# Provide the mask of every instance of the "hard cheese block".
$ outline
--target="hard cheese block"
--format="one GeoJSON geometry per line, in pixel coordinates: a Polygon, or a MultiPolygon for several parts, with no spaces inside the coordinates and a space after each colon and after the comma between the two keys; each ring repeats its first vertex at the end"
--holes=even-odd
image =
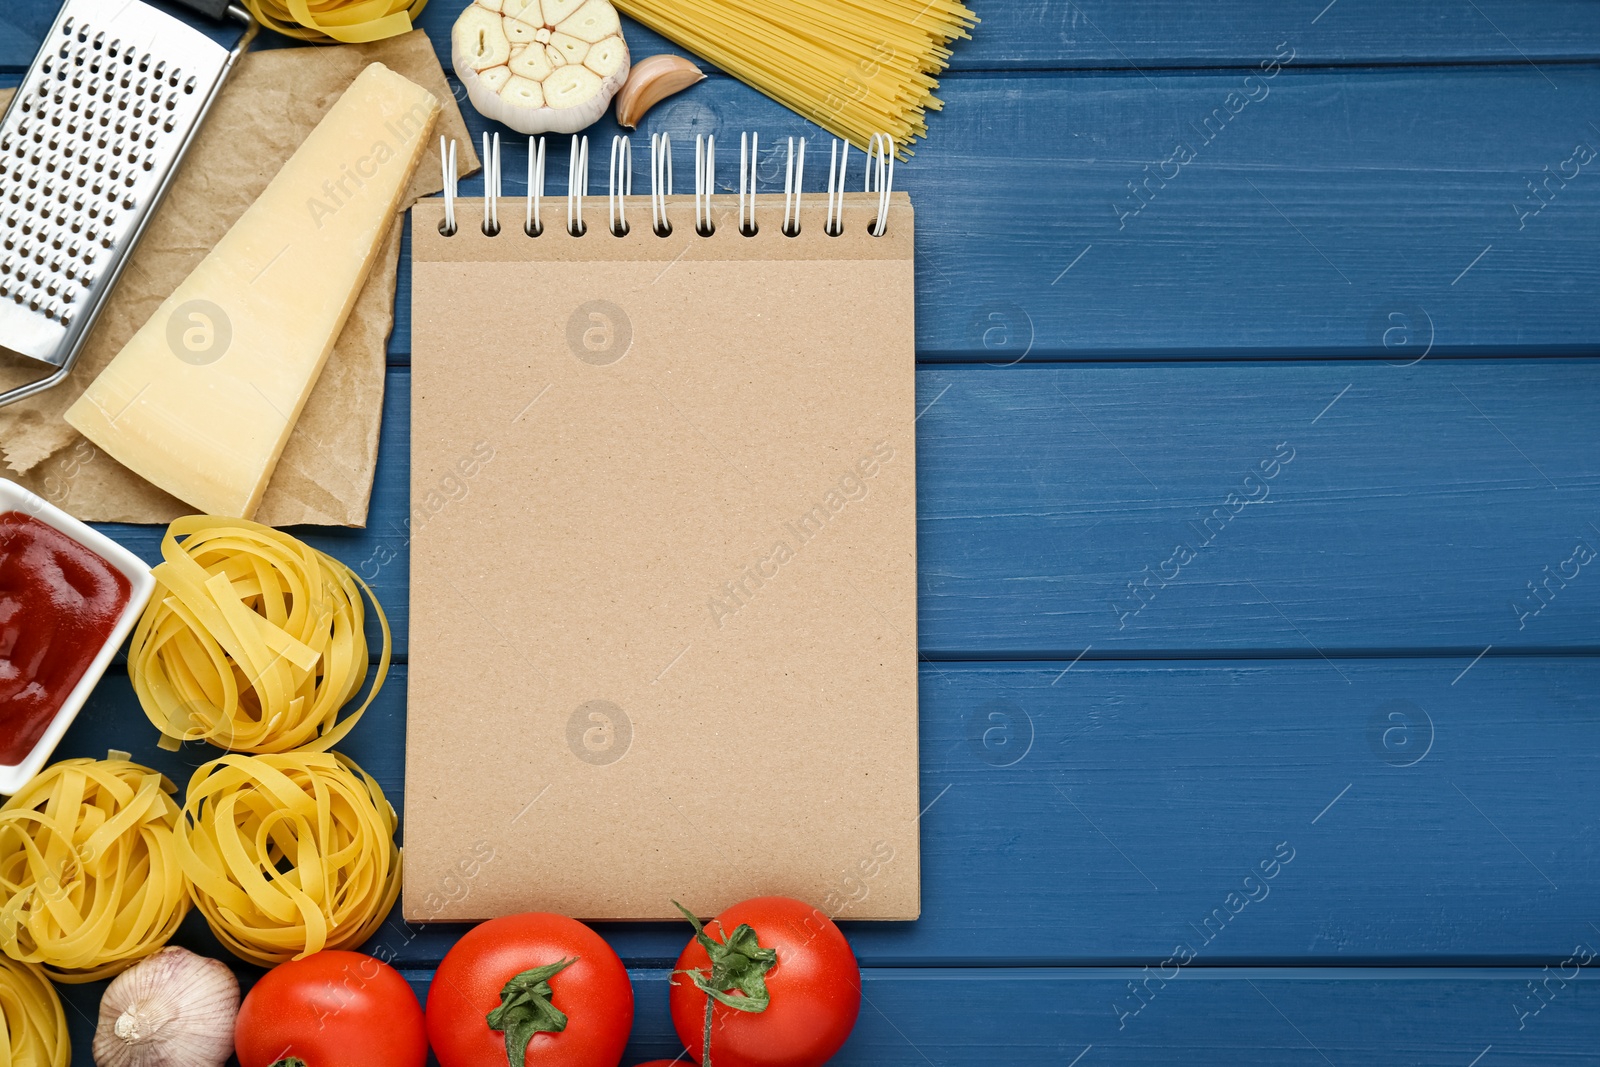
{"type": "Polygon", "coordinates": [[[396,210],[440,109],[431,93],[376,62],[362,72],[234,226],[136,334],[65,414],[67,421],[118,461],[159,487],[207,513],[252,518],[293,428],[393,222],[396,210]]]}

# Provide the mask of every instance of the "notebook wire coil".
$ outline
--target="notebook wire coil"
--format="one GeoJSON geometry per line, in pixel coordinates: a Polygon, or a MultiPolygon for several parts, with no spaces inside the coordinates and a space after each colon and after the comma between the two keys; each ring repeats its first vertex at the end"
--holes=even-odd
{"type": "Polygon", "coordinates": [[[806,143],[805,137],[799,138],[797,158],[795,138],[788,138],[788,151],[785,175],[785,201],[782,231],[786,236],[798,236],[800,232],[800,213],[806,143]]]}
{"type": "Polygon", "coordinates": [[[543,235],[543,226],[540,214],[545,181],[546,153],[546,142],[543,136],[529,138],[529,159],[528,163],[526,209],[524,231],[527,236],[536,237],[543,235]]]}
{"type": "Polygon", "coordinates": [[[715,227],[711,211],[711,197],[715,184],[715,135],[696,135],[695,209],[695,229],[700,236],[707,237],[714,235],[715,227]]]}
{"type": "Polygon", "coordinates": [[[581,238],[587,231],[582,219],[582,202],[588,186],[588,137],[573,135],[569,155],[569,168],[567,210],[567,231],[572,236],[581,238]]]}
{"type": "Polygon", "coordinates": [[[739,182],[738,221],[739,230],[745,237],[755,236],[758,232],[755,216],[757,173],[759,156],[758,133],[741,133],[741,152],[739,182]]]}
{"type": "Polygon", "coordinates": [[[501,192],[501,157],[499,132],[494,134],[491,141],[490,133],[486,132],[482,134],[485,182],[485,211],[481,229],[485,236],[497,236],[500,231],[498,209],[501,192]]]}
{"type": "Polygon", "coordinates": [[[650,189],[653,232],[658,236],[669,236],[673,230],[667,215],[667,198],[673,194],[673,177],[670,134],[651,134],[651,168],[650,189]]]}
{"type": "MultiPolygon", "coordinates": [[[[892,136],[879,133],[871,138],[864,163],[863,192],[876,197],[876,210],[867,228],[872,237],[885,236],[891,206],[897,148],[892,136]]],[[[615,135],[612,142],[607,181],[608,230],[620,238],[631,233],[626,217],[626,200],[634,195],[631,142],[628,136],[615,135]]],[[[673,234],[668,212],[668,199],[673,196],[673,161],[670,135],[653,133],[650,144],[650,231],[660,238],[673,234]]],[[[699,236],[710,237],[716,232],[712,200],[716,191],[714,135],[695,136],[694,229],[699,236]]],[[[787,137],[781,232],[788,237],[801,236],[807,138],[787,137]]],[[[759,166],[759,139],[756,133],[741,134],[737,208],[738,232],[750,238],[759,233],[756,215],[759,166]]],[[[850,162],[850,143],[835,138],[831,144],[823,231],[836,238],[844,232],[844,209],[850,162]]],[[[499,201],[504,196],[500,134],[482,134],[484,187],[482,234],[492,237],[500,233],[499,201]]],[[[566,231],[575,238],[586,235],[582,201],[588,193],[588,137],[574,135],[570,142],[566,231]]],[[[546,180],[546,138],[529,138],[523,233],[530,238],[543,235],[541,212],[546,180]]],[[[444,212],[438,231],[447,238],[458,233],[457,142],[440,137],[444,212]]]]}
{"type": "Polygon", "coordinates": [[[622,237],[628,235],[629,227],[625,217],[625,196],[632,196],[632,184],[633,170],[630,138],[618,135],[613,137],[608,184],[608,227],[613,236],[622,237]]]}

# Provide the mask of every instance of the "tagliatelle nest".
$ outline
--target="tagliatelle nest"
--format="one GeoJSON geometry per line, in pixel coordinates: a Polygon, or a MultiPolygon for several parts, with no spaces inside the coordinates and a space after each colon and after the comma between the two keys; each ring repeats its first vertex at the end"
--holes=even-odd
{"type": "Polygon", "coordinates": [[[58,993],[40,968],[0,956],[0,1035],[0,1061],[15,1067],[68,1067],[71,1048],[65,1015],[58,993]]]}
{"type": "Polygon", "coordinates": [[[362,689],[369,666],[363,595],[372,598],[371,590],[345,564],[281,531],[242,519],[190,516],[173,521],[162,541],[163,562],[153,568],[158,588],[135,629],[128,652],[130,675],[142,709],[163,735],[161,748],[177,749],[180,741],[203,739],[231,751],[280,752],[297,749],[326,750],[339,742],[360,718],[383,685],[391,659],[391,634],[380,604],[371,601],[384,638],[376,674],[364,702],[339,717],[362,689]]]}
{"type": "Polygon", "coordinates": [[[394,839],[398,818],[376,781],[347,758],[335,753],[304,752],[255,756],[229,755],[201,766],[191,778],[178,832],[178,852],[191,897],[223,944],[243,959],[269,966],[322,950],[356,948],[378,930],[398,896],[402,854],[394,839]]]}
{"type": "Polygon", "coordinates": [[[366,43],[410,32],[428,0],[257,0],[243,0],[244,5],[256,19],[269,28],[291,37],[313,42],[366,43]]]}
{"type": "Polygon", "coordinates": [[[13,959],[39,965],[55,980],[72,984],[112,976],[165,945],[189,909],[173,836],[179,810],[171,795],[176,787],[160,773],[123,759],[72,759],[48,767],[0,808],[0,950],[13,959]]]}

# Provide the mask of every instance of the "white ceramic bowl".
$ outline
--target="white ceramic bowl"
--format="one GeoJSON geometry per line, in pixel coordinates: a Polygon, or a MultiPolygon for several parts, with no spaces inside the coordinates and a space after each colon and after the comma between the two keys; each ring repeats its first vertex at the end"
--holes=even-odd
{"type": "Polygon", "coordinates": [[[29,754],[19,764],[0,764],[0,794],[13,795],[44,767],[114,656],[131,631],[153,592],[156,582],[150,569],[141,559],[117,543],[12,481],[0,478],[0,513],[14,511],[22,512],[54,528],[97,554],[128,578],[130,585],[130,598],[107,640],[29,754]]]}

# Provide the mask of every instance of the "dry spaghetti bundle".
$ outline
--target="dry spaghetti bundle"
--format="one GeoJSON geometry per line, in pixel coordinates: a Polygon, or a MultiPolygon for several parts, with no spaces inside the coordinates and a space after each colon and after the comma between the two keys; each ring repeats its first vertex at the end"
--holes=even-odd
{"type": "Polygon", "coordinates": [[[978,18],[958,0],[614,0],[619,9],[805,117],[865,150],[873,133],[888,133],[905,154],[912,139],[926,135],[925,111],[941,109],[935,77],[949,64],[951,41],[967,37],[978,18]]]}
{"type": "Polygon", "coordinates": [[[229,755],[199,767],[190,781],[178,835],[178,851],[191,896],[220,941],[241,958],[269,966],[325,949],[352,949],[368,939],[382,923],[398,896],[402,854],[394,839],[398,818],[375,780],[345,757],[334,753],[301,753],[255,756],[229,755]]]}
{"type": "Polygon", "coordinates": [[[0,950],[13,959],[41,965],[51,978],[68,983],[86,982],[116,974],[166,944],[189,908],[173,835],[178,816],[173,784],[159,773],[123,759],[71,759],[47,767],[0,808],[0,950]]]}
{"type": "Polygon", "coordinates": [[[128,659],[134,689],[149,719],[163,734],[163,748],[177,748],[179,740],[207,740],[225,749],[261,753],[300,749],[325,750],[343,739],[384,683],[391,656],[390,630],[380,605],[372,601],[385,641],[375,679],[365,701],[340,721],[340,711],[362,689],[368,665],[363,596],[372,592],[347,566],[285,533],[246,520],[193,516],[174,520],[162,541],[163,562],[152,569],[159,586],[132,636],[128,659]]]}
{"type": "Polygon", "coordinates": [[[65,1015],[58,994],[39,968],[0,956],[0,1062],[11,1067],[66,1067],[70,1058],[70,1042],[65,1015]]]}
{"type": "Polygon", "coordinates": [[[242,0],[252,15],[269,28],[295,38],[316,42],[365,43],[402,34],[412,30],[412,22],[423,10],[427,0],[270,0],[242,0]]]}

